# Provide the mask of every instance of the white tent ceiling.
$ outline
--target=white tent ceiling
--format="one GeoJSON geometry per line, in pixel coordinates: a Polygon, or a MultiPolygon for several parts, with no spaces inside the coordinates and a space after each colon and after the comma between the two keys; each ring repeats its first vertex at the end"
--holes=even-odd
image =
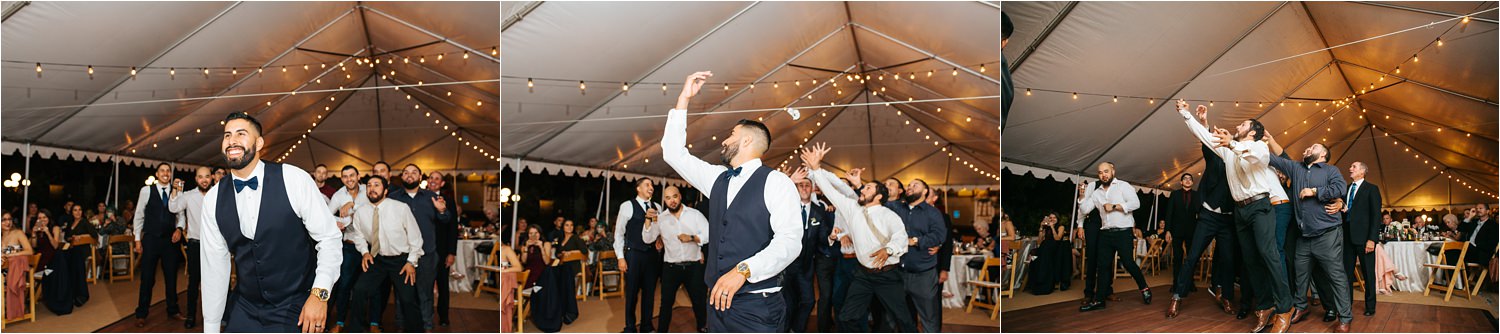
{"type": "Polygon", "coordinates": [[[998,177],[999,143],[998,114],[999,2],[508,2],[503,4],[503,156],[529,161],[677,177],[660,158],[659,142],[666,117],[688,73],[708,69],[716,74],[695,100],[690,112],[717,112],[852,103],[979,97],[992,98],[845,108],[802,108],[800,122],[777,110],[689,117],[689,150],[708,161],[718,161],[720,142],[737,120],[763,118],[775,137],[764,162],[773,167],[783,162],[806,139],[835,147],[828,159],[836,169],[867,168],[866,177],[922,178],[934,185],[997,187],[998,177]],[[843,71],[870,74],[865,83],[848,80],[843,71]],[[923,73],[916,79],[883,78],[895,74],[923,73]],[[627,95],[621,87],[624,83],[634,84],[627,95]],[[826,81],[838,74],[837,88],[826,81]],[[578,81],[585,80],[588,86],[581,91],[578,81]],[[926,78],[929,69],[939,74],[926,78]]]}
{"type": "Polygon", "coordinates": [[[219,148],[220,121],[232,111],[248,111],[263,123],[266,141],[264,157],[308,168],[315,164],[367,166],[382,159],[396,166],[414,162],[428,169],[492,170],[498,167],[496,155],[498,138],[498,60],[490,54],[499,44],[499,3],[487,2],[6,2],[3,26],[3,136],[8,148],[20,142],[55,148],[206,165],[222,163],[219,148]],[[383,61],[374,66],[354,61],[372,55],[383,61]],[[360,91],[355,87],[389,87],[360,91]],[[418,87],[389,88],[422,83],[418,87]]]}
{"type": "Polygon", "coordinates": [[[1294,158],[1314,142],[1330,146],[1332,162],[1345,169],[1356,160],[1373,165],[1368,179],[1382,187],[1386,206],[1417,207],[1495,201],[1497,179],[1497,46],[1496,2],[1359,3],[1341,2],[1006,2],[1004,9],[1017,27],[1004,53],[1016,81],[1017,95],[1006,130],[1005,163],[1092,176],[1095,163],[1109,161],[1118,164],[1118,178],[1151,188],[1169,188],[1181,172],[1200,173],[1204,165],[1197,144],[1171,105],[1171,99],[1189,99],[1194,104],[1212,104],[1210,123],[1227,128],[1247,118],[1258,118],[1294,158]],[[1326,51],[1319,50],[1485,10],[1466,24],[1455,20],[1326,51]],[[1254,67],[1250,66],[1303,54],[1307,55],[1254,67]],[[1356,95],[1347,105],[1332,103],[1356,95]]]}

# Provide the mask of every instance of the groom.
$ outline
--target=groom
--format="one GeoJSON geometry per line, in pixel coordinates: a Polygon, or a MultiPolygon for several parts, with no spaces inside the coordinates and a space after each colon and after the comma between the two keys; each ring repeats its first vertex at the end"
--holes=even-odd
{"type": "Polygon", "coordinates": [[[708,326],[710,332],[779,332],[786,320],[786,301],[779,293],[782,287],[782,272],[800,253],[802,232],[797,190],[788,176],[763,165],[760,158],[768,149],[771,136],[765,124],[750,120],[740,120],[722,143],[721,165],[710,164],[692,155],[686,148],[686,110],[690,100],[713,74],[705,71],[688,76],[675,108],[670,110],[662,140],[663,159],[680,175],[697,189],[709,189],[709,239],[706,254],[705,280],[710,287],[708,326]]]}
{"type": "Polygon", "coordinates": [[[231,177],[223,180],[205,195],[202,209],[201,251],[204,328],[206,333],[218,333],[222,319],[228,332],[323,332],[330,289],[338,278],[343,257],[340,232],[317,184],[305,170],[292,166],[260,160],[260,152],[265,146],[260,123],[245,112],[234,112],[225,119],[221,148],[231,177]],[[228,290],[232,262],[238,281],[233,291],[228,290]],[[226,310],[226,299],[234,299],[226,310]],[[227,298],[231,291],[236,298],[227,298]]]}

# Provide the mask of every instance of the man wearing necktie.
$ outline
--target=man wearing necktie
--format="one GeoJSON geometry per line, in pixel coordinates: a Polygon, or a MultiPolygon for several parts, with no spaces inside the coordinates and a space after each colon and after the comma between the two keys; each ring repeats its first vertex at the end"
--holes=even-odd
{"type": "Polygon", "coordinates": [[[1365,180],[1368,166],[1362,162],[1353,162],[1348,169],[1351,179],[1350,188],[1345,197],[1343,210],[1346,238],[1344,262],[1346,273],[1354,273],[1355,262],[1357,258],[1362,276],[1366,283],[1364,287],[1365,316],[1373,316],[1376,310],[1377,300],[1376,289],[1372,287],[1375,280],[1375,246],[1383,227],[1381,223],[1382,215],[1381,195],[1378,186],[1365,180]]]}
{"type": "Polygon", "coordinates": [[[620,270],[625,273],[625,327],[623,332],[630,333],[636,332],[647,333],[654,331],[651,320],[655,296],[656,283],[659,275],[658,268],[659,259],[654,244],[660,232],[651,225],[657,218],[659,205],[650,201],[654,193],[653,181],[648,178],[640,178],[635,181],[637,197],[621,204],[617,220],[613,246],[617,256],[620,270]],[[636,310],[640,310],[638,328],[636,310]],[[640,309],[635,308],[639,300],[640,309]]]}
{"type": "MultiPolygon", "coordinates": [[[[813,184],[804,173],[794,173],[793,177],[800,199],[799,206],[803,235],[801,239],[802,251],[786,270],[786,283],[784,296],[788,305],[788,314],[789,318],[787,332],[806,332],[808,320],[816,303],[816,292],[813,287],[814,281],[813,263],[819,237],[816,230],[824,226],[824,221],[815,213],[812,201],[813,184]]],[[[826,237],[827,233],[821,234],[826,237]]]]}
{"type": "Polygon", "coordinates": [[[203,322],[205,333],[218,333],[222,322],[227,332],[323,332],[331,289],[338,276],[343,257],[340,232],[325,199],[310,175],[302,168],[261,160],[259,154],[265,145],[260,123],[245,112],[234,112],[225,119],[221,147],[230,175],[206,194],[203,200],[200,261],[203,267],[203,322]],[[231,263],[238,276],[232,292],[229,285],[231,263]]]}
{"type": "Polygon", "coordinates": [[[181,255],[177,245],[182,239],[182,225],[169,209],[169,196],[171,192],[168,186],[173,180],[171,165],[160,162],[156,167],[156,183],[145,186],[141,189],[134,218],[135,252],[140,254],[141,279],[137,307],[135,312],[136,328],[144,327],[151,303],[151,299],[157,275],[156,268],[160,266],[166,293],[167,312],[172,319],[182,321],[187,320],[181,313],[177,300],[176,273],[181,260],[181,255]]]}
{"type": "Polygon", "coordinates": [[[740,120],[723,142],[719,153],[721,165],[710,164],[692,155],[686,148],[687,134],[686,110],[691,99],[713,74],[705,71],[695,73],[687,77],[675,108],[669,111],[661,146],[664,160],[684,179],[698,189],[709,189],[709,240],[704,280],[711,287],[708,329],[713,332],[778,332],[786,320],[786,300],[778,294],[782,286],[782,273],[801,252],[801,230],[795,187],[788,176],[763,165],[760,158],[769,147],[771,134],[764,124],[751,120],[740,120]]]}

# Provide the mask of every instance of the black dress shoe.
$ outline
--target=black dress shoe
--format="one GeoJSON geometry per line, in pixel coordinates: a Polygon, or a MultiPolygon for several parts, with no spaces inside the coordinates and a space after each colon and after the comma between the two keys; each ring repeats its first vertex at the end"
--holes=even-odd
{"type": "Polygon", "coordinates": [[[1375,310],[1372,308],[1370,309],[1366,309],[1363,314],[1365,315],[1363,316],[1372,316],[1375,314],[1375,310]]]}
{"type": "Polygon", "coordinates": [[[1152,296],[1150,289],[1151,288],[1146,288],[1141,290],[1142,297],[1143,299],[1143,303],[1147,305],[1151,304],[1152,296]]]}
{"type": "Polygon", "coordinates": [[[1322,320],[1324,322],[1331,322],[1336,319],[1336,315],[1335,314],[1332,310],[1328,310],[1325,314],[1322,320]]]}
{"type": "Polygon", "coordinates": [[[184,328],[191,329],[195,327],[196,323],[195,319],[191,319],[184,320],[184,328]]]}
{"type": "Polygon", "coordinates": [[[1235,316],[1237,320],[1242,320],[1248,317],[1249,313],[1248,308],[1241,308],[1236,314],[1235,316]]]}
{"type": "Polygon", "coordinates": [[[1101,301],[1095,301],[1084,305],[1084,306],[1080,307],[1079,312],[1085,312],[1099,310],[1106,308],[1106,304],[1101,301]]]}
{"type": "Polygon", "coordinates": [[[637,329],[632,327],[626,327],[619,333],[637,333],[637,329]]]}

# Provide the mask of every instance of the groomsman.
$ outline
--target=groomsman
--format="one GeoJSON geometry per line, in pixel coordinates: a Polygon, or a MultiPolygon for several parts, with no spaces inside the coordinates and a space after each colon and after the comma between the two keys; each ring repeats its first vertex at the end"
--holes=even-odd
{"type": "Polygon", "coordinates": [[[1080,307],[1080,313],[1106,308],[1105,298],[1113,294],[1114,268],[1116,261],[1126,269],[1134,279],[1142,296],[1143,303],[1150,304],[1153,295],[1133,257],[1134,241],[1133,229],[1135,225],[1132,213],[1141,206],[1133,186],[1114,177],[1115,173],[1115,165],[1105,161],[1098,166],[1099,177],[1102,188],[1094,191],[1083,184],[1079,184],[1078,197],[1079,208],[1086,214],[1098,209],[1101,213],[1102,225],[1097,239],[1088,242],[1099,242],[1097,265],[1097,290],[1093,301],[1080,307]]]}
{"type": "Polygon", "coordinates": [[[196,191],[190,191],[184,192],[181,184],[173,182],[173,191],[169,206],[173,213],[185,217],[186,223],[183,227],[187,239],[186,246],[188,285],[186,305],[186,318],[183,326],[190,329],[196,326],[196,312],[200,294],[201,277],[200,252],[201,229],[204,222],[202,221],[203,199],[213,185],[213,177],[208,167],[198,167],[195,172],[194,180],[197,187],[196,191]]]}
{"type": "Polygon", "coordinates": [[[218,333],[225,312],[230,313],[225,331],[236,332],[323,332],[331,285],[338,279],[341,261],[339,232],[328,207],[312,178],[301,168],[260,160],[260,152],[265,146],[259,122],[246,113],[236,112],[227,117],[221,145],[231,176],[205,195],[203,209],[202,249],[204,304],[204,330],[210,333],[218,333]],[[233,305],[226,309],[232,259],[238,277],[233,305]]]}
{"type": "Polygon", "coordinates": [[[396,293],[398,312],[405,314],[401,320],[404,332],[414,333],[423,331],[417,292],[423,263],[420,259],[425,257],[425,243],[419,223],[412,210],[405,202],[386,200],[389,195],[385,179],[377,175],[366,178],[365,186],[369,204],[360,205],[353,215],[354,229],[358,231],[354,236],[357,249],[362,254],[361,267],[364,271],[354,288],[353,319],[349,327],[349,332],[368,332],[369,303],[381,301],[375,299],[382,282],[390,282],[396,293]]]}
{"type": "Polygon", "coordinates": [[[140,254],[139,264],[141,276],[138,303],[135,314],[137,328],[144,327],[151,303],[151,299],[157,276],[156,268],[160,267],[166,292],[167,312],[170,318],[180,321],[188,320],[181,314],[177,297],[175,276],[182,257],[178,245],[182,238],[183,224],[169,209],[169,184],[174,182],[171,166],[166,163],[159,163],[156,167],[156,184],[141,187],[134,215],[135,252],[140,254]]]}
{"type": "Polygon", "coordinates": [[[328,167],[324,164],[319,164],[314,167],[313,178],[321,193],[325,196],[325,200],[330,198],[338,188],[336,186],[328,184],[329,172],[328,167]]]}
{"type": "Polygon", "coordinates": [[[1351,183],[1344,199],[1345,205],[1343,209],[1346,242],[1344,261],[1345,273],[1354,273],[1355,259],[1366,282],[1364,288],[1365,316],[1374,316],[1378,298],[1374,287],[1375,275],[1375,261],[1374,250],[1383,226],[1381,222],[1381,194],[1378,186],[1366,180],[1367,166],[1362,162],[1353,162],[1349,168],[1351,183]]]}
{"type": "MultiPolygon", "coordinates": [[[[817,331],[825,333],[833,332],[835,323],[836,304],[842,305],[844,295],[839,289],[842,278],[848,278],[840,270],[840,262],[844,260],[844,253],[836,237],[830,240],[837,218],[826,202],[819,200],[819,196],[810,196],[810,202],[803,204],[808,219],[817,222],[814,228],[803,232],[811,235],[815,238],[813,264],[818,293],[816,305],[817,312],[817,331]]],[[[797,182],[797,187],[801,191],[803,182],[797,182]]],[[[847,291],[847,283],[845,283],[843,291],[847,291]]],[[[853,255],[852,250],[848,254],[852,259],[853,255]]],[[[805,182],[811,187],[811,180],[805,182]]],[[[815,191],[814,195],[822,194],[815,191]]],[[[844,184],[841,179],[838,184],[844,184]]],[[[852,269],[852,266],[844,269],[852,269]]]]}
{"type": "Polygon", "coordinates": [[[403,189],[387,196],[391,199],[403,203],[409,207],[421,231],[423,256],[419,260],[416,278],[416,295],[424,330],[434,329],[433,319],[434,313],[434,288],[437,274],[446,275],[445,266],[438,262],[439,256],[456,253],[456,233],[443,227],[452,227],[454,216],[447,204],[447,200],[433,192],[418,187],[425,175],[416,164],[407,164],[401,172],[403,189]],[[440,244],[444,249],[439,249],[440,244]]]}
{"type": "MultiPolygon", "coordinates": [[[[1351,309],[1352,299],[1345,263],[1345,241],[1341,211],[1345,207],[1343,198],[1347,195],[1344,179],[1335,166],[1327,164],[1328,150],[1321,144],[1314,143],[1304,150],[1301,162],[1280,156],[1282,148],[1272,140],[1270,146],[1269,165],[1283,172],[1291,181],[1291,190],[1295,192],[1293,200],[1296,209],[1294,213],[1299,224],[1298,247],[1294,256],[1296,292],[1306,291],[1312,274],[1325,275],[1328,279],[1331,295],[1321,295],[1323,303],[1332,305],[1340,321],[1332,331],[1336,332],[1348,332],[1352,317],[1351,309]],[[1320,271],[1312,271],[1315,265],[1320,271]]],[[[1292,296],[1295,304],[1292,322],[1298,322],[1306,315],[1308,304],[1304,293],[1297,293],[1292,296]]]]}
{"type": "Polygon", "coordinates": [[[1184,259],[1187,254],[1187,249],[1194,239],[1194,233],[1203,201],[1200,191],[1193,188],[1195,180],[1192,173],[1183,173],[1179,178],[1181,188],[1172,192],[1163,209],[1163,213],[1158,223],[1171,239],[1169,248],[1173,257],[1173,270],[1180,270],[1184,259]]]}
{"type": "Polygon", "coordinates": [[[914,250],[903,254],[901,263],[905,288],[912,307],[917,313],[923,332],[933,333],[941,331],[941,284],[937,267],[938,261],[936,254],[947,239],[947,229],[940,211],[925,201],[929,191],[928,185],[922,179],[913,179],[904,190],[905,194],[895,212],[902,217],[908,237],[908,246],[914,250]]]}
{"type": "Polygon", "coordinates": [[[613,245],[618,261],[620,270],[625,273],[625,333],[649,333],[654,331],[651,321],[659,268],[657,268],[658,254],[653,244],[659,237],[660,230],[652,228],[652,224],[658,219],[658,209],[660,205],[650,201],[654,193],[653,181],[648,178],[640,178],[635,181],[637,197],[625,202],[621,203],[615,226],[615,239],[613,245]],[[640,310],[638,323],[636,310],[640,310]],[[640,309],[635,308],[639,300],[640,309]]]}
{"type": "Polygon", "coordinates": [[[711,240],[706,253],[705,281],[711,281],[709,330],[715,332],[776,332],[784,326],[786,303],[784,297],[780,296],[782,273],[801,251],[799,217],[795,186],[787,176],[764,165],[760,159],[769,147],[772,136],[763,123],[742,119],[723,142],[720,154],[722,165],[712,165],[693,156],[686,148],[686,110],[691,99],[713,74],[698,71],[687,78],[675,108],[669,112],[661,144],[664,160],[680,175],[697,189],[709,189],[710,207],[709,219],[711,240]]]}
{"type": "MultiPolygon", "coordinates": [[[[1226,313],[1235,313],[1231,303],[1235,295],[1234,283],[1237,275],[1238,249],[1236,245],[1237,239],[1233,216],[1234,201],[1229,190],[1224,160],[1206,144],[1199,144],[1205,164],[1201,186],[1201,197],[1192,208],[1184,208],[1197,214],[1196,225],[1190,237],[1174,232],[1181,227],[1179,223],[1172,223],[1174,241],[1190,241],[1190,247],[1173,257],[1180,257],[1180,266],[1175,267],[1176,274],[1172,288],[1172,300],[1166,313],[1166,318],[1178,317],[1181,302],[1194,288],[1193,276],[1200,258],[1212,241],[1216,246],[1213,267],[1213,281],[1208,291],[1215,300],[1215,307],[1220,308],[1226,313]]],[[[1177,217],[1182,214],[1176,209],[1178,195],[1174,195],[1170,217],[1177,217]]],[[[1196,122],[1206,123],[1206,112],[1197,114],[1196,122]]],[[[1183,181],[1185,185],[1191,180],[1191,174],[1184,174],[1183,181]]],[[[1236,315],[1246,315],[1247,311],[1243,309],[1236,315]]]]}
{"type": "Polygon", "coordinates": [[[682,197],[679,188],[675,186],[668,186],[663,189],[663,199],[667,209],[667,215],[659,215],[660,221],[654,228],[658,229],[664,244],[664,265],[661,277],[662,294],[657,328],[664,331],[670,328],[677,290],[680,286],[686,288],[699,332],[706,332],[707,312],[707,287],[703,279],[703,256],[700,247],[710,241],[708,233],[709,224],[707,219],[700,211],[681,204],[682,197]]]}
{"type": "MultiPolygon", "coordinates": [[[[394,290],[389,281],[383,281],[378,289],[378,301],[374,302],[371,308],[370,321],[369,326],[373,328],[381,328],[380,323],[381,317],[384,313],[385,307],[391,302],[390,293],[394,290]]],[[[398,189],[401,183],[400,177],[392,178],[390,175],[390,165],[386,162],[382,160],[374,163],[371,167],[371,175],[380,176],[391,182],[387,185],[387,189],[398,189]]],[[[399,321],[405,316],[400,312],[396,312],[396,319],[399,321]]]]}
{"type": "Polygon", "coordinates": [[[783,294],[788,305],[788,314],[789,318],[787,331],[796,333],[805,332],[807,328],[807,323],[816,304],[816,293],[813,288],[814,280],[813,262],[817,252],[817,241],[826,238],[826,233],[819,237],[818,230],[824,225],[812,211],[813,184],[804,177],[800,178],[793,174],[793,180],[800,198],[801,225],[803,232],[801,240],[802,252],[785,271],[786,279],[783,294]]]}
{"type": "Polygon", "coordinates": [[[913,332],[917,330],[912,314],[908,311],[902,275],[897,272],[910,243],[900,217],[882,204],[890,189],[874,182],[863,183],[856,194],[853,189],[838,186],[843,181],[821,167],[821,160],[830,149],[820,143],[802,153],[802,159],[805,167],[796,174],[807,174],[819,189],[825,190],[828,199],[839,211],[848,213],[845,225],[835,228],[833,233],[840,239],[848,238],[851,242],[860,267],[854,271],[852,283],[847,292],[847,299],[838,314],[840,331],[847,332],[871,332],[866,318],[873,299],[885,307],[888,317],[897,323],[901,332],[913,332]]]}
{"type": "Polygon", "coordinates": [[[360,183],[359,171],[353,165],[346,165],[341,170],[339,176],[343,186],[331,196],[328,206],[334,213],[338,227],[343,234],[343,261],[340,272],[340,276],[335,285],[332,294],[332,301],[336,315],[332,317],[336,330],[342,330],[350,319],[348,314],[354,297],[352,291],[362,272],[360,261],[362,257],[355,244],[357,231],[351,227],[353,214],[356,208],[369,203],[365,186],[360,183]]]}

